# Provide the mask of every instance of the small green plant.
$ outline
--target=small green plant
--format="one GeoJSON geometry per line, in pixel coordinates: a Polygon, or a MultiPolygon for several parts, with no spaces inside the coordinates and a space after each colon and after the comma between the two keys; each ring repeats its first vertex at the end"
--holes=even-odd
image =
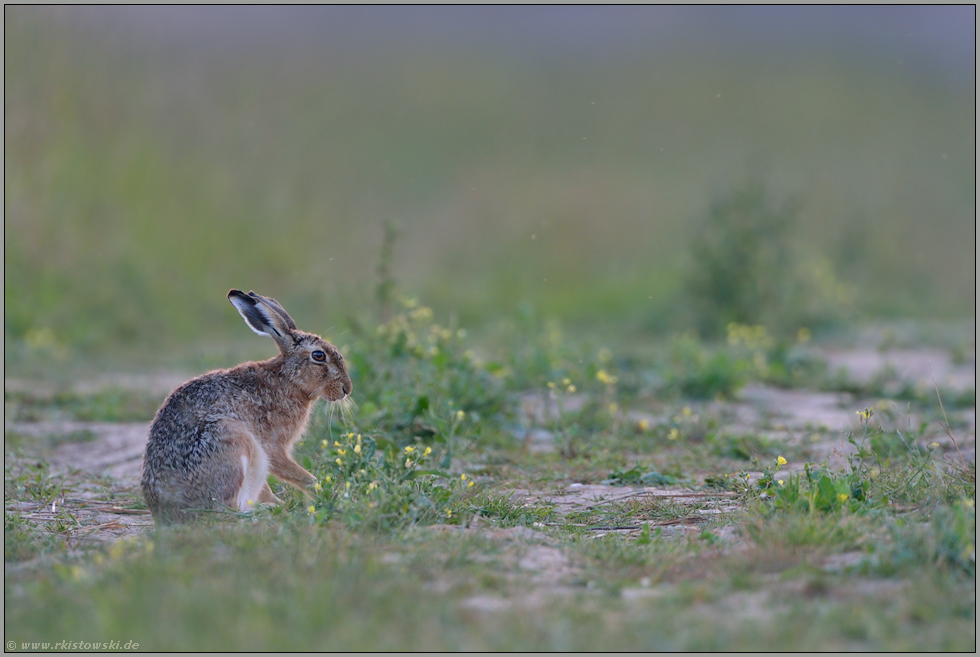
{"type": "Polygon", "coordinates": [[[693,335],[687,334],[672,340],[666,377],[667,386],[683,396],[699,399],[709,399],[719,397],[731,397],[747,381],[751,363],[723,349],[710,350],[693,335]]]}
{"type": "Polygon", "coordinates": [[[431,446],[416,445],[400,448],[395,442],[380,435],[370,436],[351,432],[332,442],[323,438],[316,462],[309,460],[307,464],[320,480],[314,485],[313,498],[303,510],[319,523],[338,518],[353,528],[362,525],[378,529],[387,529],[454,520],[454,512],[473,486],[474,481],[464,473],[457,477],[433,466],[436,454],[431,446]]]}
{"type": "Polygon", "coordinates": [[[800,280],[795,270],[792,235],[801,207],[799,199],[791,198],[780,204],[775,204],[761,180],[752,180],[714,202],[701,229],[691,246],[692,265],[687,284],[697,315],[698,326],[705,335],[716,335],[732,322],[747,324],[762,322],[783,324],[801,287],[800,280]]]}
{"type": "Polygon", "coordinates": [[[343,349],[352,378],[359,383],[354,394],[359,406],[351,428],[370,427],[373,433],[383,434],[403,447],[421,440],[445,445],[450,450],[461,426],[472,429],[475,438],[482,425],[476,420],[503,412],[505,405],[502,383],[464,347],[466,330],[442,326],[434,322],[432,310],[411,299],[400,299],[402,310],[387,322],[372,330],[358,320],[351,321],[355,341],[343,349]],[[446,417],[454,418],[447,424],[446,417]],[[449,428],[457,432],[450,435],[449,428]]]}

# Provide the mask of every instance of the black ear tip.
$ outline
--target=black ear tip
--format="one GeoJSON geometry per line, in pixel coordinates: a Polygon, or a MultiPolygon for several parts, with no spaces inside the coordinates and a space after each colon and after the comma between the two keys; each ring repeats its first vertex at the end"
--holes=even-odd
{"type": "Polygon", "coordinates": [[[229,290],[227,296],[229,300],[233,297],[238,297],[245,296],[241,290],[235,289],[234,288],[229,290]]]}

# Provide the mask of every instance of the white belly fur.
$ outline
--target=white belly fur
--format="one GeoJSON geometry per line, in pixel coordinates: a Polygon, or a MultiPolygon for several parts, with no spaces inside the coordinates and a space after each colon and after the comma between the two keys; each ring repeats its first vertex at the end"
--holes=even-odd
{"type": "Polygon", "coordinates": [[[266,483],[269,470],[268,458],[261,446],[253,438],[253,458],[250,459],[248,455],[241,455],[241,459],[243,471],[243,482],[236,499],[239,510],[245,512],[253,510],[258,504],[259,494],[266,483]]]}

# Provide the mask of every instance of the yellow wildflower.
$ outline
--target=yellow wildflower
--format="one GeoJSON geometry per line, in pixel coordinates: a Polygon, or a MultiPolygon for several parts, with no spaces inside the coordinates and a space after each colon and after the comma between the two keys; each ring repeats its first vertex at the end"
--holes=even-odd
{"type": "Polygon", "coordinates": [[[361,445],[360,443],[356,445],[355,444],[354,451],[355,453],[360,454],[361,452],[361,445]]]}
{"type": "Polygon", "coordinates": [[[342,466],[343,464],[342,460],[339,458],[338,458],[334,460],[336,462],[338,466],[342,466]]]}
{"type": "Polygon", "coordinates": [[[849,497],[849,495],[845,493],[841,493],[837,495],[839,502],[845,502],[849,497]]]}
{"type": "Polygon", "coordinates": [[[679,433],[678,429],[674,428],[672,428],[668,434],[668,436],[667,436],[669,440],[676,440],[678,439],[680,434],[679,433]]]}
{"type": "Polygon", "coordinates": [[[447,518],[451,518],[452,516],[452,510],[450,509],[446,509],[446,516],[447,518]]]}
{"type": "Polygon", "coordinates": [[[346,450],[342,449],[338,449],[337,452],[340,456],[346,455],[346,450]]]}
{"type": "Polygon", "coordinates": [[[322,490],[322,486],[319,481],[318,481],[314,483],[314,489],[316,492],[320,492],[322,490]]]}
{"type": "Polygon", "coordinates": [[[416,451],[416,448],[411,446],[407,446],[406,448],[405,446],[405,452],[406,454],[410,454],[416,451]]]}
{"type": "Polygon", "coordinates": [[[567,377],[562,380],[562,385],[567,386],[568,386],[572,383],[571,382],[570,378],[567,378],[567,377]]]}
{"type": "Polygon", "coordinates": [[[576,386],[574,385],[568,385],[567,390],[567,392],[571,393],[575,393],[577,390],[576,386]]]}
{"type": "Polygon", "coordinates": [[[459,410],[458,412],[457,410],[456,417],[457,421],[459,421],[463,420],[465,416],[465,412],[463,410],[459,410]]]}
{"type": "Polygon", "coordinates": [[[930,443],[929,447],[934,449],[939,447],[940,446],[938,442],[933,442],[931,443],[930,443]]]}
{"type": "Polygon", "coordinates": [[[867,421],[873,416],[874,412],[873,406],[869,408],[862,411],[856,411],[856,413],[861,419],[867,421]]]}
{"type": "Polygon", "coordinates": [[[474,485],[474,481],[471,480],[467,485],[467,488],[472,487],[474,485]]]}
{"type": "Polygon", "coordinates": [[[423,452],[423,456],[427,456],[431,454],[432,450],[432,448],[430,447],[426,447],[425,451],[423,452]]]}
{"type": "Polygon", "coordinates": [[[782,456],[781,455],[777,457],[777,464],[781,466],[787,464],[787,460],[782,456]]]}
{"type": "Polygon", "coordinates": [[[618,378],[609,374],[609,373],[604,370],[599,370],[596,374],[597,379],[604,384],[609,385],[615,384],[617,382],[618,378]]]}
{"type": "Polygon", "coordinates": [[[781,480],[777,480],[777,482],[780,486],[784,485],[784,480],[780,479],[781,480]]]}
{"type": "Polygon", "coordinates": [[[465,481],[467,478],[466,474],[464,473],[462,473],[460,479],[463,481],[465,481]]]}
{"type": "Polygon", "coordinates": [[[329,475],[325,477],[325,481],[326,483],[330,483],[331,482],[331,478],[329,475]]]}
{"type": "Polygon", "coordinates": [[[411,459],[406,459],[405,463],[405,467],[408,468],[412,467],[411,466],[411,459]]]}
{"type": "Polygon", "coordinates": [[[328,442],[325,438],[323,441],[322,439],[322,447],[325,448],[328,446],[328,442]]]}
{"type": "Polygon", "coordinates": [[[316,514],[315,513],[316,510],[314,505],[310,505],[307,509],[308,513],[312,514],[316,514]]]}
{"type": "Polygon", "coordinates": [[[650,426],[649,421],[645,419],[641,419],[638,423],[638,427],[641,431],[645,431],[644,432],[648,430],[650,426]]]}
{"type": "Polygon", "coordinates": [[[688,417],[692,416],[692,411],[690,407],[686,406],[682,409],[682,412],[683,416],[688,417]]]}

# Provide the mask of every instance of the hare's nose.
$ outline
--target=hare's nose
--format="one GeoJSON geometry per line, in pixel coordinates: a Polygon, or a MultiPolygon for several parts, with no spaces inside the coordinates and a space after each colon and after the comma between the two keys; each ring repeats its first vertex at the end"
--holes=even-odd
{"type": "Polygon", "coordinates": [[[342,383],[342,390],[344,394],[345,395],[349,395],[351,393],[352,389],[352,384],[349,380],[348,382],[342,383]]]}

